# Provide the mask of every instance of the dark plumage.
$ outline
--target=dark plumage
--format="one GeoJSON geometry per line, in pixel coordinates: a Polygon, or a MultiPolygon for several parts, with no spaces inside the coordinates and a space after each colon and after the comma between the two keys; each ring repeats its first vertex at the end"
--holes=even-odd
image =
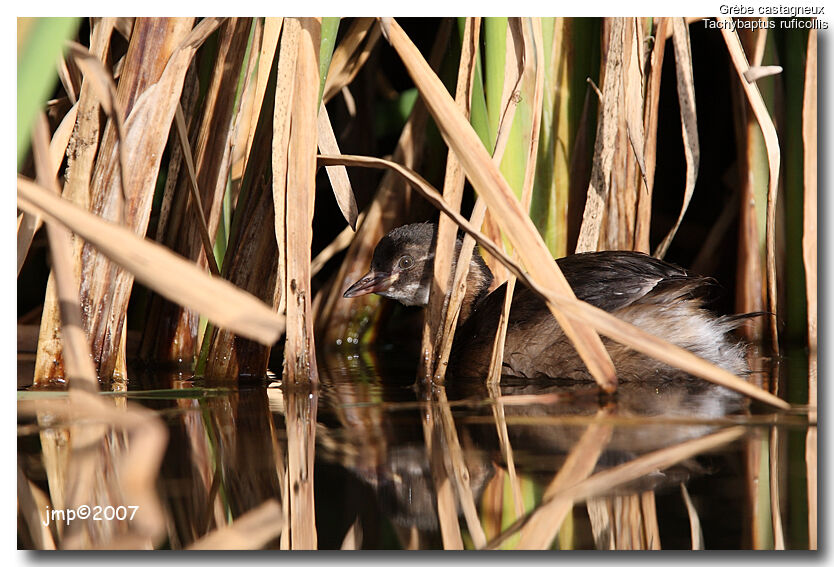
{"type": "MultiPolygon", "coordinates": [[[[606,251],[571,255],[556,261],[577,297],[649,332],[684,348],[736,374],[747,372],[744,347],[729,337],[729,333],[738,323],[738,317],[718,317],[704,308],[704,300],[710,289],[711,279],[689,274],[683,269],[641,253],[622,251],[606,251]]],[[[502,374],[523,377],[545,376],[572,379],[591,379],[584,364],[542,300],[528,288],[519,285],[515,288],[507,331],[502,374]]],[[[381,239],[374,252],[370,272],[344,292],[346,298],[375,292],[408,305],[426,305],[431,281],[436,225],[429,223],[400,226],[381,239]]],[[[506,290],[506,283],[487,294],[494,277],[476,249],[471,260],[465,297],[450,359],[450,371],[457,376],[485,376],[506,290]]],[[[661,375],[673,376],[682,372],[603,337],[621,380],[632,380],[661,375]]],[[[462,243],[460,236],[456,245],[456,257],[462,243]]]]}

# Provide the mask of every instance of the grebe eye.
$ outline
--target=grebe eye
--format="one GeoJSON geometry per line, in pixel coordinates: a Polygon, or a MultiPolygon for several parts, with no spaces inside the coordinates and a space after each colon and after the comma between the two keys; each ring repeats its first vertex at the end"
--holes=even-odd
{"type": "Polygon", "coordinates": [[[409,269],[414,266],[414,261],[413,257],[409,255],[406,255],[399,259],[398,267],[403,270],[409,269]]]}

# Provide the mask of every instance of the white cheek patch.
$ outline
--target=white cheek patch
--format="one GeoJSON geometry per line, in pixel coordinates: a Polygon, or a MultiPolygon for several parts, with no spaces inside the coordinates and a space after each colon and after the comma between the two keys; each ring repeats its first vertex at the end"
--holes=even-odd
{"type": "Polygon", "coordinates": [[[384,296],[398,301],[406,305],[425,305],[428,301],[428,289],[420,289],[420,282],[410,282],[403,285],[393,286],[384,292],[384,296]]]}

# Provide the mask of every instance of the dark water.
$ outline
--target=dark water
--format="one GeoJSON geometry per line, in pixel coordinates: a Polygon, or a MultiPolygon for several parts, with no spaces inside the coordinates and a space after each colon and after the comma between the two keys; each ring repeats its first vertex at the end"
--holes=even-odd
{"type": "MultiPolygon", "coordinates": [[[[314,467],[299,477],[312,483],[316,542],[319,549],[339,549],[347,542],[366,549],[444,548],[437,500],[458,509],[450,515],[468,549],[476,545],[463,510],[472,503],[488,546],[500,546],[501,534],[561,520],[561,530],[549,545],[552,549],[639,548],[692,549],[694,536],[705,549],[808,548],[808,499],[806,483],[806,438],[809,420],[806,413],[772,412],[722,388],[697,379],[623,384],[615,396],[602,396],[592,384],[505,381],[493,392],[481,384],[453,381],[428,391],[414,385],[414,360],[389,352],[331,353],[319,359],[320,389],[300,392],[272,379],[232,388],[213,386],[187,376],[133,373],[129,392],[102,396],[115,404],[138,404],[154,411],[169,433],[154,486],[162,507],[157,521],[165,522],[152,547],[184,548],[270,499],[284,502],[292,459],[287,433],[300,422],[314,467]],[[537,511],[554,496],[579,495],[562,516],[537,511]],[[547,490],[556,475],[572,469],[578,459],[586,469],[555,492],[547,490]],[[605,471],[613,471],[601,486],[585,487],[605,471]],[[455,479],[455,474],[463,474],[466,490],[455,479]]],[[[65,419],[52,426],[22,410],[19,417],[19,464],[25,478],[48,495],[52,491],[44,431],[60,432],[69,424],[65,419]]],[[[101,546],[118,545],[119,530],[92,538],[101,546]]],[[[58,394],[20,392],[20,404],[58,394]]],[[[19,546],[33,546],[24,523],[19,524],[19,546]]],[[[281,538],[272,538],[264,547],[280,549],[281,538]]],[[[518,535],[507,538],[504,547],[518,546],[518,535]]],[[[296,509],[293,514],[311,516],[312,510],[296,509]]],[[[112,471],[97,469],[94,474],[106,477],[112,471]]],[[[131,450],[131,434],[122,447],[131,450]]]]}

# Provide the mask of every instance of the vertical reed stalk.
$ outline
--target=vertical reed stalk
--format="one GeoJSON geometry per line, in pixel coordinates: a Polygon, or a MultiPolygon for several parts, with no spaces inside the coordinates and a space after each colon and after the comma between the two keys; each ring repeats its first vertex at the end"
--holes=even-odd
{"type": "Polygon", "coordinates": [[[783,455],[785,454],[784,448],[780,442],[778,429],[774,427],[770,430],[768,442],[769,450],[768,449],[770,507],[771,515],[771,523],[775,550],[785,550],[785,540],[783,530],[781,508],[781,480],[780,470],[785,466],[783,455]]]}
{"type": "Polygon", "coordinates": [[[427,457],[429,461],[436,500],[438,518],[443,546],[443,550],[463,550],[464,546],[457,517],[456,501],[452,487],[452,481],[445,465],[445,457],[443,449],[442,426],[435,415],[431,402],[427,402],[421,410],[423,430],[427,457]]]}
{"type": "Polygon", "coordinates": [[[655,19],[654,42],[650,57],[650,70],[646,89],[647,91],[644,110],[643,127],[646,139],[645,150],[646,183],[644,189],[638,192],[634,244],[634,250],[646,253],[650,253],[650,236],[652,201],[657,160],[657,142],[658,110],[662,72],[665,50],[667,31],[671,23],[669,17],[655,19]]]}
{"type": "MultiPolygon", "coordinates": [[[[314,88],[318,83],[318,51],[322,23],[313,19],[303,19],[298,22],[301,27],[298,37],[295,83],[293,88],[286,191],[286,234],[287,250],[286,283],[287,331],[285,349],[287,378],[291,384],[316,383],[317,377],[311,308],[312,294],[310,283],[310,273],[313,207],[315,194],[316,148],[316,119],[318,108],[318,91],[314,88]]],[[[291,25],[291,19],[285,25],[291,25]]]]}
{"type": "Polygon", "coordinates": [[[314,494],[314,466],[317,405],[317,395],[304,393],[318,382],[311,308],[310,261],[315,183],[317,136],[316,123],[319,106],[319,51],[322,29],[321,20],[314,18],[291,18],[284,23],[286,32],[297,28],[295,75],[292,89],[291,122],[287,161],[286,204],[286,304],[288,321],[285,348],[285,381],[289,385],[287,409],[288,465],[290,495],[291,549],[317,549],[314,494]]]}
{"type": "Polygon", "coordinates": [[[812,371],[809,371],[808,396],[808,403],[814,410],[814,421],[816,416],[817,398],[817,376],[816,367],[817,345],[817,300],[818,296],[817,285],[817,243],[818,239],[817,222],[817,158],[818,154],[817,147],[817,34],[815,29],[809,32],[806,61],[802,135],[804,147],[803,158],[804,180],[803,243],[803,258],[806,277],[807,316],[809,359],[813,364],[812,371]]]}
{"type": "Polygon", "coordinates": [[[598,249],[601,228],[603,220],[603,209],[610,190],[610,179],[613,163],[617,129],[619,122],[619,108],[621,85],[621,73],[623,58],[625,22],[623,18],[613,18],[611,22],[606,59],[601,107],[598,119],[594,155],[594,163],[588,188],[582,224],[575,252],[594,251],[598,249]]]}
{"type": "MultiPolygon", "coordinates": [[[[199,201],[189,194],[189,175],[180,175],[174,188],[175,210],[165,234],[158,238],[176,252],[203,267],[216,265],[213,249],[213,243],[221,219],[222,203],[231,164],[228,150],[234,138],[233,119],[236,103],[235,94],[251,29],[249,18],[231,18],[219,28],[218,51],[205,97],[192,118],[196,135],[193,158],[194,180],[199,190],[199,201]],[[206,232],[201,231],[195,215],[195,211],[205,211],[206,232]]],[[[160,309],[157,326],[145,332],[154,340],[153,349],[145,354],[159,361],[193,361],[199,352],[198,333],[199,314],[172,303],[155,300],[152,309],[160,309]]],[[[185,156],[187,165],[191,156],[185,156]]]]}
{"type": "MultiPolygon", "coordinates": [[[[67,149],[68,162],[63,193],[64,198],[85,208],[89,207],[89,184],[98,148],[100,128],[98,94],[88,81],[83,81],[78,102],[78,113],[83,119],[77,122],[67,149]]],[[[47,282],[37,350],[34,380],[34,385],[44,385],[64,378],[63,371],[60,339],[56,332],[59,327],[58,299],[55,290],[54,274],[50,273],[47,282]]],[[[113,28],[113,20],[105,18],[93,25],[89,51],[104,61],[109,50],[110,38],[113,28]]],[[[84,241],[73,235],[73,272],[79,276],[81,268],[81,252],[84,241]]]]}
{"type": "MultiPolygon", "coordinates": [[[[452,257],[456,239],[457,227],[453,221],[442,214],[438,223],[434,262],[433,280],[424,322],[420,363],[417,375],[427,382],[434,376],[441,376],[438,371],[438,346],[442,343],[445,326],[444,308],[448,301],[447,292],[452,257]]],[[[462,49],[458,68],[455,101],[462,114],[468,119],[470,114],[476,55],[478,51],[481,18],[467,18],[461,40],[462,49]]],[[[447,157],[443,191],[444,198],[456,212],[459,211],[464,189],[465,175],[453,151],[449,149],[447,157]]],[[[468,257],[462,257],[459,262],[468,263],[468,257]]]]}
{"type": "Polygon", "coordinates": [[[657,515],[657,510],[655,496],[655,492],[651,490],[640,493],[641,511],[645,529],[644,537],[646,542],[645,549],[654,550],[661,550],[660,534],[657,515]]]}
{"type": "Polygon", "coordinates": [[[808,393],[809,419],[814,425],[808,428],[805,447],[808,500],[808,517],[809,549],[817,550],[817,426],[817,345],[817,235],[817,126],[818,122],[817,103],[817,30],[810,30],[807,47],[802,123],[804,191],[803,230],[803,259],[805,270],[809,358],[808,381],[808,393]]]}
{"type": "MultiPolygon", "coordinates": [[[[274,226],[274,214],[271,167],[272,163],[273,115],[275,107],[277,74],[280,58],[276,57],[273,61],[254,135],[251,154],[246,157],[246,169],[240,185],[240,194],[235,205],[228,243],[222,266],[222,276],[238,287],[251,293],[275,309],[279,301],[281,290],[277,283],[278,256],[275,232],[268,229],[274,226]]],[[[197,371],[218,380],[236,380],[239,375],[263,375],[266,371],[269,354],[269,347],[244,339],[228,329],[219,329],[213,326],[206,330],[197,371]]]]}
{"type": "MultiPolygon", "coordinates": [[[[106,128],[90,186],[90,211],[107,219],[118,218],[123,193],[128,199],[125,205],[126,224],[139,235],[144,235],[149,217],[153,191],[162,155],[189,63],[196,50],[196,46],[182,43],[187,38],[193,24],[193,18],[177,19],[141,19],[137,21],[118,87],[118,105],[127,115],[125,122],[125,136],[117,144],[117,133],[112,119],[106,128]],[[125,153],[131,172],[128,187],[123,187],[120,172],[120,151],[125,153]]],[[[109,260],[85,244],[81,283],[83,312],[88,315],[84,325],[91,337],[94,358],[100,377],[109,380],[113,373],[133,279],[131,275],[113,267],[109,260]]],[[[207,21],[202,29],[207,29],[212,23],[207,21]]]]}
{"type": "MultiPolygon", "coordinates": [[[[515,145],[516,149],[526,150],[521,191],[521,208],[529,215],[533,193],[543,107],[543,94],[545,73],[544,64],[544,46],[540,19],[528,19],[522,23],[523,49],[525,64],[522,78],[526,87],[525,92],[525,100],[533,102],[521,105],[526,111],[528,123],[530,127],[529,132],[524,132],[524,143],[515,145]],[[533,96],[530,98],[531,84],[533,96]]],[[[511,306],[516,280],[515,275],[509,275],[502,312],[495,337],[487,379],[488,384],[496,386],[500,381],[505,341],[511,306]]],[[[514,249],[512,258],[517,259],[518,255],[514,249]]]]}

